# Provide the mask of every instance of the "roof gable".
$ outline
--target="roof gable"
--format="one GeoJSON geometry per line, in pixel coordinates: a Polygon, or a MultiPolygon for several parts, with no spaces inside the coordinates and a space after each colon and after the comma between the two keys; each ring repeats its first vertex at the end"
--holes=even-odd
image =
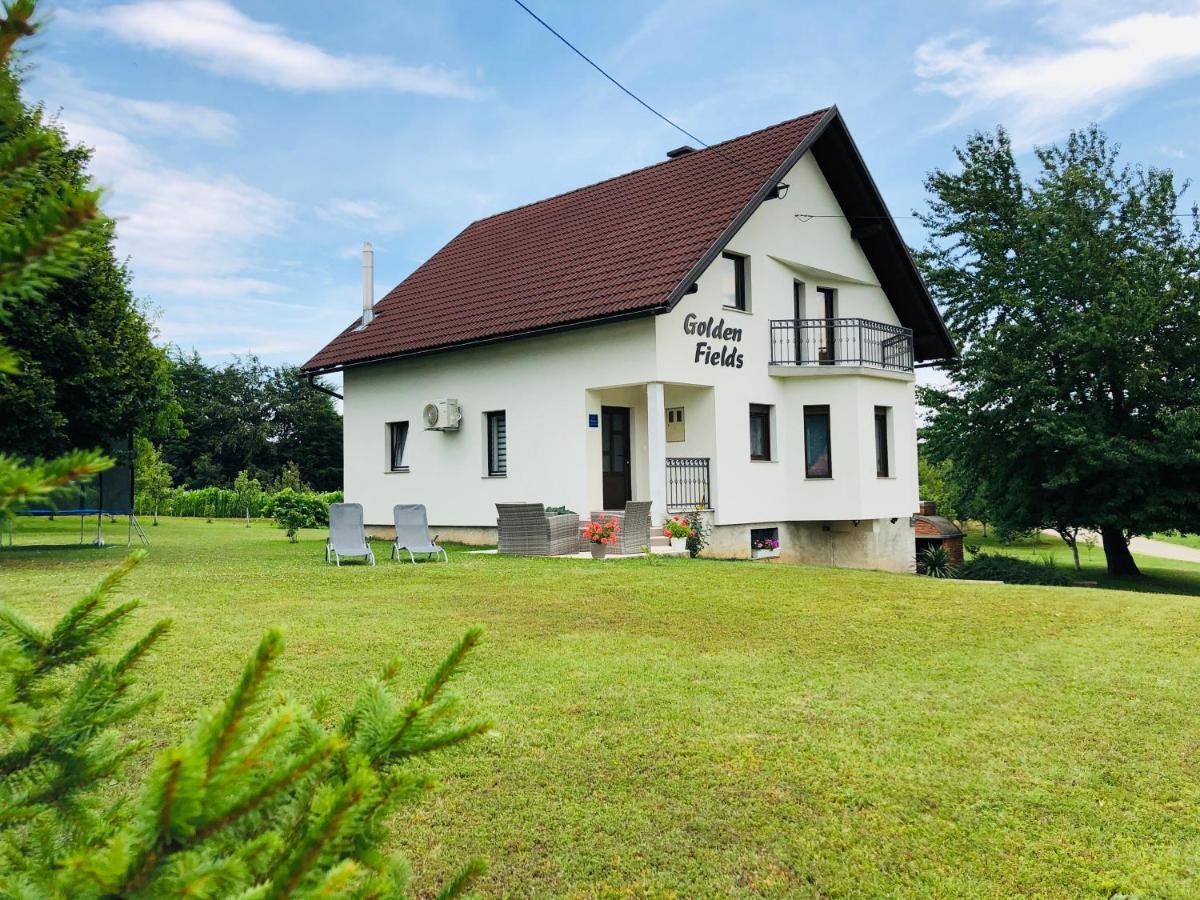
{"type": "MultiPolygon", "coordinates": [[[[302,368],[310,372],[666,311],[673,307],[790,168],[839,117],[835,108],[818,111],[699,151],[474,222],[378,302],[371,325],[361,329],[357,319],[302,368]]],[[[940,318],[916,276],[921,297],[912,305],[927,304],[940,326],[940,318]]]]}

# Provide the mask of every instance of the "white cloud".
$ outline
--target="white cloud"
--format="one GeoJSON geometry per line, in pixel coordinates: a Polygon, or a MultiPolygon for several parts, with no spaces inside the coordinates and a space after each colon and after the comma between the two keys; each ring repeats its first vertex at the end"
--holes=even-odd
{"type": "Polygon", "coordinates": [[[317,215],[324,220],[336,224],[352,226],[367,226],[374,232],[394,232],[402,226],[399,218],[385,205],[373,200],[361,200],[346,199],[329,203],[318,208],[317,215]]]}
{"type": "Polygon", "coordinates": [[[370,89],[429,95],[470,98],[478,92],[459,75],[436,66],[404,66],[384,58],[362,55],[338,55],[287,35],[281,27],[248,17],[225,0],[142,0],[85,12],[61,11],[60,18],[67,22],[103,30],[116,39],[150,49],[177,53],[214,72],[288,90],[329,92],[353,89],[370,89]]]}
{"type": "Polygon", "coordinates": [[[1020,56],[997,53],[988,41],[948,35],[928,41],[916,50],[916,71],[929,89],[939,91],[959,102],[956,110],[945,124],[951,124],[983,113],[994,114],[1008,126],[1021,146],[1053,139],[1068,130],[1105,117],[1150,88],[1200,72],[1200,11],[1187,14],[1147,13],[1130,16],[1084,30],[1073,44],[1020,56]]]}
{"type": "Polygon", "coordinates": [[[279,230],[291,214],[291,204],[231,176],[184,170],[165,164],[153,154],[87,112],[69,110],[60,119],[71,138],[95,149],[90,170],[106,189],[105,210],[117,220],[118,250],[133,259],[138,292],[192,298],[272,294],[282,289],[278,285],[248,274],[253,267],[253,241],[279,230]]]}

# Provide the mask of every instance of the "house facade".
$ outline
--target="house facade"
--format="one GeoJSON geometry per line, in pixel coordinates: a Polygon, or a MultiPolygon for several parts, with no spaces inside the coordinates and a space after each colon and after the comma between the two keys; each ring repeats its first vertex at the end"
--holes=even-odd
{"type": "Polygon", "coordinates": [[[385,297],[342,333],[304,367],[309,374],[343,371],[346,498],[364,505],[367,523],[387,526],[394,503],[422,502],[442,540],[494,543],[496,502],[537,501],[587,514],[648,498],[656,525],[670,513],[703,507],[712,527],[708,555],[749,558],[754,538],[775,537],[784,560],[901,570],[913,567],[917,479],[914,364],[955,355],[954,347],[835,107],[705,149],[674,151],[666,162],[474,223],[385,297]]]}

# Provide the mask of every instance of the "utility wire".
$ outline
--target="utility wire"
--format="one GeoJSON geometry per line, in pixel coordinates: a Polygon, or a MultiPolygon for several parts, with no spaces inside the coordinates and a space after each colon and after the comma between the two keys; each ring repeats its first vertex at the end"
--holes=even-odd
{"type": "Polygon", "coordinates": [[[761,173],[757,172],[735,159],[726,155],[678,124],[630,90],[530,8],[521,0],[513,0],[514,3],[595,70],[625,94],[654,115],[678,131],[727,162],[758,178],[763,177],[761,173]]]}
{"type": "MultiPolygon", "coordinates": [[[[803,223],[813,219],[846,219],[887,221],[892,220],[916,220],[922,217],[917,215],[898,215],[888,216],[866,215],[824,214],[795,213],[793,217],[803,223]]],[[[1196,217],[1198,213],[1189,212],[1185,213],[1166,214],[1171,218],[1189,218],[1196,217]]]]}

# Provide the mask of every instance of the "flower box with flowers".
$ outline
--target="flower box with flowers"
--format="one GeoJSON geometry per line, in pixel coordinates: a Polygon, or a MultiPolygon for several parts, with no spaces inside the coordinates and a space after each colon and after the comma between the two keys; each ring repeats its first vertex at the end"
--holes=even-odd
{"type": "Polygon", "coordinates": [[[664,525],[663,534],[670,539],[670,546],[674,549],[684,549],[689,537],[695,536],[695,530],[685,516],[675,515],[666,521],[664,525]]]}
{"type": "Polygon", "coordinates": [[[592,557],[596,559],[604,558],[608,545],[615,545],[620,528],[615,518],[610,518],[606,521],[595,521],[589,522],[583,527],[582,532],[584,539],[590,543],[592,557]]]}
{"type": "Polygon", "coordinates": [[[763,538],[752,541],[752,558],[756,559],[761,558],[778,557],[780,543],[777,539],[771,538],[763,538]]]}

